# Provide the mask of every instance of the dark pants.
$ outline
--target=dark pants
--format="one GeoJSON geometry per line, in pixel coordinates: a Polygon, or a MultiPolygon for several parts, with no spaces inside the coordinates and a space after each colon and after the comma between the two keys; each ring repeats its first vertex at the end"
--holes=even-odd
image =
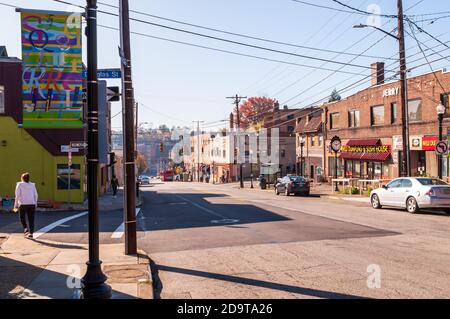
{"type": "Polygon", "coordinates": [[[29,232],[31,234],[35,233],[34,232],[34,221],[35,209],[36,209],[35,205],[21,205],[19,209],[19,216],[25,232],[29,232]],[[27,223],[28,220],[28,225],[27,223]]]}
{"type": "Polygon", "coordinates": [[[118,187],[116,186],[112,186],[113,196],[116,196],[117,195],[118,187]]]}

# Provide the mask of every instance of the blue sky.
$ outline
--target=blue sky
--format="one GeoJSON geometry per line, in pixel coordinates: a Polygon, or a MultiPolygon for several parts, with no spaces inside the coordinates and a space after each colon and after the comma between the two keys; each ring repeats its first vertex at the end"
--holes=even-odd
{"type": "MultiPolygon", "coordinates": [[[[210,123],[226,119],[232,110],[231,101],[224,98],[237,93],[248,96],[262,95],[272,97],[291,107],[304,107],[327,96],[334,87],[340,89],[357,81],[370,74],[369,70],[348,66],[341,70],[363,74],[358,76],[270,62],[166,42],[132,34],[133,73],[136,99],[141,102],[140,121],[152,123],[155,127],[160,124],[190,126],[193,120],[202,120],[210,123]]],[[[398,46],[395,40],[373,29],[353,29],[353,25],[367,22],[366,16],[316,8],[288,0],[130,0],[130,8],[137,11],[227,31],[301,45],[360,54],[366,50],[365,54],[375,58],[358,57],[351,63],[368,66],[384,57],[397,57],[398,46]]],[[[259,50],[176,32],[132,21],[132,31],[266,58],[339,70],[340,65],[259,50]]],[[[320,52],[252,40],[181,25],[132,13],[131,17],[260,46],[330,60],[349,62],[355,57],[325,52],[320,52]]],[[[11,56],[20,56],[20,16],[11,8],[1,6],[0,27],[2,31],[1,45],[6,45],[11,56]]],[[[120,67],[117,47],[119,43],[119,32],[99,27],[99,68],[120,67]]],[[[405,9],[414,6],[407,14],[418,15],[437,12],[450,11],[447,0],[404,0],[405,9]]],[[[72,10],[66,5],[50,0],[10,0],[9,4],[24,8],[59,10],[72,10]]],[[[365,10],[372,4],[379,5],[383,14],[395,14],[397,0],[342,0],[347,4],[365,10]]],[[[450,41],[450,18],[437,20],[434,24],[420,23],[423,28],[443,41],[450,41]]],[[[414,39],[407,36],[407,51],[409,67],[423,64],[426,60],[414,61],[422,57],[414,39]]],[[[99,13],[99,24],[118,28],[118,18],[99,13]]],[[[396,20],[381,18],[382,29],[390,31],[396,27],[396,20]]],[[[431,48],[440,44],[425,34],[417,34],[418,38],[431,48]]],[[[343,9],[331,0],[304,0],[308,2],[343,9]]],[[[433,64],[434,69],[450,67],[450,57],[433,64]]],[[[434,50],[447,58],[450,50],[438,45],[434,50]]],[[[365,82],[342,95],[346,96],[369,85],[365,82]]],[[[428,65],[414,71],[412,75],[430,71],[428,65]]],[[[113,127],[121,127],[121,116],[113,119],[113,127]]],[[[120,102],[113,105],[113,115],[121,111],[120,102]]],[[[388,69],[398,69],[394,61],[388,60],[388,69]]],[[[99,4],[100,9],[111,12],[116,10],[99,4]]],[[[84,5],[86,1],[72,0],[76,5],[84,5]]],[[[416,21],[424,19],[429,16],[415,16],[416,21]]],[[[102,0],[117,6],[118,1],[102,0]]],[[[440,59],[440,55],[433,55],[430,60],[440,59]]],[[[109,85],[121,85],[116,81],[111,81],[109,85]]]]}

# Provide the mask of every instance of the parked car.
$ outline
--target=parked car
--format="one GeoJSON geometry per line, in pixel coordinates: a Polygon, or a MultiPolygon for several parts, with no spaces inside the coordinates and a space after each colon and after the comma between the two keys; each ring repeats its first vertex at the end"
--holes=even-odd
{"type": "Polygon", "coordinates": [[[151,181],[150,177],[146,176],[141,176],[138,178],[140,185],[148,185],[152,182],[151,181]]]}
{"type": "Polygon", "coordinates": [[[311,195],[310,194],[310,182],[303,177],[299,176],[286,176],[285,178],[279,179],[275,185],[275,190],[276,196],[283,192],[286,196],[290,196],[291,194],[295,194],[295,195],[299,194],[307,196],[311,195]]]}
{"type": "Polygon", "coordinates": [[[373,209],[380,209],[384,206],[398,207],[405,208],[410,213],[418,213],[422,209],[439,209],[445,211],[448,215],[450,212],[450,185],[441,180],[432,178],[400,178],[394,180],[385,186],[371,192],[371,201],[373,209]]]}

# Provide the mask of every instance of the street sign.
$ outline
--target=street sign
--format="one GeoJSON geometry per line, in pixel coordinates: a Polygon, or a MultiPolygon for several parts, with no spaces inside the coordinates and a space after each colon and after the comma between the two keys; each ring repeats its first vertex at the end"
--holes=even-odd
{"type": "MultiPolygon", "coordinates": [[[[122,77],[121,70],[122,69],[114,68],[112,69],[98,69],[97,72],[97,77],[100,79],[119,79],[122,77]]],[[[85,69],[83,72],[83,78],[87,78],[87,72],[85,69]]]]}
{"type": "Polygon", "coordinates": [[[121,96],[119,87],[107,87],[107,94],[108,102],[116,102],[120,101],[120,98],[121,96]]]}
{"type": "Polygon", "coordinates": [[[70,145],[71,148],[74,149],[83,149],[87,148],[87,143],[83,142],[71,142],[70,145]]]}
{"type": "Polygon", "coordinates": [[[61,145],[61,153],[70,153],[70,152],[74,153],[78,153],[79,151],[79,149],[77,148],[73,148],[69,145],[61,145]]]}
{"type": "Polygon", "coordinates": [[[449,149],[447,142],[443,141],[437,143],[436,148],[436,153],[440,155],[446,155],[448,153],[449,149]]]}

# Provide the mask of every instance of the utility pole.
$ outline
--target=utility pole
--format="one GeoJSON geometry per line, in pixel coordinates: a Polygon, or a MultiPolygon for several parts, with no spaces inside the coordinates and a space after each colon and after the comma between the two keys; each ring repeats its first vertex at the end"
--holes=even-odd
{"type": "Polygon", "coordinates": [[[398,14],[398,37],[399,45],[400,63],[401,89],[400,91],[402,115],[402,133],[403,147],[402,166],[402,170],[401,174],[403,178],[404,177],[411,176],[410,145],[409,136],[409,119],[407,85],[406,53],[405,45],[404,24],[403,5],[401,0],[397,0],[398,14]]]}
{"type": "Polygon", "coordinates": [[[87,71],[88,75],[87,84],[87,114],[88,126],[87,139],[88,143],[87,166],[87,178],[88,202],[89,212],[89,260],[87,263],[87,270],[85,275],[82,279],[82,299],[110,299],[112,296],[112,288],[106,284],[107,277],[102,271],[101,265],[102,263],[99,258],[99,236],[98,195],[98,168],[99,162],[98,155],[98,88],[97,65],[97,0],[87,0],[86,14],[87,26],[86,30],[87,42],[87,71]]]}
{"type": "MultiPolygon", "coordinates": [[[[240,112],[239,105],[242,99],[247,99],[247,97],[242,97],[237,94],[236,95],[235,97],[227,97],[227,99],[233,99],[235,103],[236,107],[237,117],[237,123],[238,135],[238,139],[240,139],[240,131],[241,125],[240,121],[241,117],[240,116],[240,112]]],[[[243,168],[242,163],[238,163],[239,165],[240,184],[240,188],[244,188],[243,173],[243,168]]],[[[238,145],[240,145],[239,142],[238,145]]]]}
{"type": "Polygon", "coordinates": [[[197,123],[197,160],[197,181],[200,182],[200,124],[205,122],[203,121],[193,121],[193,123],[197,123]]]}
{"type": "Polygon", "coordinates": [[[130,23],[129,22],[129,4],[128,0],[120,0],[119,14],[120,18],[121,50],[122,70],[122,100],[124,117],[123,117],[125,153],[125,161],[124,165],[125,177],[125,188],[124,197],[125,203],[124,207],[125,251],[125,255],[133,255],[137,254],[136,214],[136,169],[134,117],[134,96],[132,80],[131,63],[130,23]]]}

